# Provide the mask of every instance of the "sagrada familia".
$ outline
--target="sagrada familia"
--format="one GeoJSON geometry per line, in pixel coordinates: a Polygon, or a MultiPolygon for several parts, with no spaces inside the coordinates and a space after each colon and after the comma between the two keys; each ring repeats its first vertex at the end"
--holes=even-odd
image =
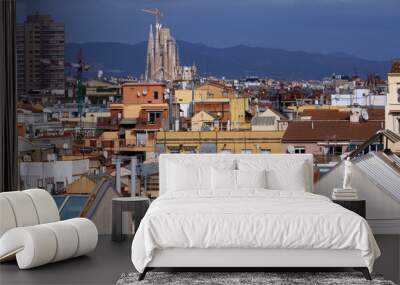
{"type": "Polygon", "coordinates": [[[148,39],[146,67],[145,74],[145,81],[164,81],[187,80],[192,80],[196,73],[196,67],[193,63],[193,66],[189,67],[180,66],[178,50],[176,40],[171,36],[170,29],[162,26],[160,23],[156,22],[154,33],[151,25],[148,39]]]}

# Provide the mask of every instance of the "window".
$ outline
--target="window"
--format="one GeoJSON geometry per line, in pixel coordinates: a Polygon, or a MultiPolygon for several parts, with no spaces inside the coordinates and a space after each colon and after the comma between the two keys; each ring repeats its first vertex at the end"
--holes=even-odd
{"type": "Polygon", "coordinates": [[[148,135],[145,133],[137,133],[136,142],[136,143],[138,146],[142,146],[146,145],[148,139],[148,135]]]}
{"type": "Polygon", "coordinates": [[[329,146],[329,154],[332,155],[341,155],[342,153],[342,146],[329,146]]]}
{"type": "Polygon", "coordinates": [[[157,100],[159,99],[159,95],[158,91],[154,91],[153,96],[154,94],[154,99],[157,100]]]}
{"type": "Polygon", "coordinates": [[[306,153],[305,148],[304,146],[295,146],[294,149],[294,153],[297,154],[302,154],[306,153]]]}
{"type": "Polygon", "coordinates": [[[63,193],[65,187],[64,186],[64,182],[61,182],[57,181],[56,184],[56,193],[63,193]]]}
{"type": "Polygon", "coordinates": [[[260,153],[263,154],[270,154],[271,153],[271,149],[261,149],[260,153]]]}
{"type": "Polygon", "coordinates": [[[397,83],[397,100],[399,104],[400,102],[400,83],[397,83]]]}
{"type": "Polygon", "coordinates": [[[243,154],[251,154],[252,152],[252,150],[248,149],[244,149],[240,152],[243,154]]]}
{"type": "Polygon", "coordinates": [[[395,131],[397,128],[397,133],[400,133],[400,118],[399,117],[395,118],[398,120],[396,120],[397,122],[397,126],[394,126],[395,131]]]}
{"type": "Polygon", "coordinates": [[[161,112],[157,111],[158,112],[148,112],[148,122],[151,124],[155,124],[157,120],[161,117],[161,112]]]}

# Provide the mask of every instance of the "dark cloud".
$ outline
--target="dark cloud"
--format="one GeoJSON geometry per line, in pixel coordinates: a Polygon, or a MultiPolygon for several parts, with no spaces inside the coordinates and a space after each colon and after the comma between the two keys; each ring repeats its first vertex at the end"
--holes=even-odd
{"type": "Polygon", "coordinates": [[[374,59],[388,59],[400,56],[399,18],[400,0],[244,0],[95,0],[17,0],[18,21],[23,21],[27,14],[36,12],[50,14],[57,20],[65,23],[67,41],[79,42],[94,41],[108,41],[134,43],[146,40],[149,25],[152,21],[151,17],[141,12],[142,8],[158,7],[164,12],[163,23],[171,27],[174,36],[178,39],[194,42],[202,42],[209,45],[220,47],[242,44],[254,46],[274,47],[295,50],[315,51],[324,53],[343,52],[374,59]]]}

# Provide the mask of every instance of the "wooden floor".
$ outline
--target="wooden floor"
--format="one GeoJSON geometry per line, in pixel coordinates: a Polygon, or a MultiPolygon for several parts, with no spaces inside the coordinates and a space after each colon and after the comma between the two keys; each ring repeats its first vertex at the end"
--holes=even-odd
{"type": "Polygon", "coordinates": [[[0,263],[0,285],[19,284],[115,284],[122,273],[135,271],[130,258],[131,248],[131,239],[120,243],[111,242],[111,236],[100,236],[98,245],[95,251],[88,255],[64,261],[59,262],[28,270],[19,270],[16,262],[0,263]]]}

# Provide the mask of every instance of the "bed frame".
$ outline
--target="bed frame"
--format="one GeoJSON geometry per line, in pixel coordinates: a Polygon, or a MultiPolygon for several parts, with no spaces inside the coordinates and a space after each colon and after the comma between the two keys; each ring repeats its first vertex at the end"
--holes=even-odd
{"type": "MultiPolygon", "coordinates": [[[[302,249],[268,249],[224,248],[213,249],[213,248],[202,249],[188,248],[172,248],[156,250],[152,259],[143,272],[139,276],[139,280],[143,280],[148,271],[156,269],[182,269],[186,270],[201,269],[208,271],[215,271],[222,268],[231,271],[254,271],[254,269],[260,271],[283,268],[287,271],[301,268],[314,272],[316,268],[321,269],[333,270],[339,268],[353,268],[362,272],[367,281],[372,279],[359,250],[302,249]]],[[[313,192],[313,156],[310,154],[278,154],[261,155],[253,154],[162,154],[159,161],[160,173],[160,196],[167,191],[166,187],[168,178],[167,172],[170,162],[176,162],[182,159],[190,159],[198,162],[207,163],[212,163],[213,160],[224,159],[233,160],[243,158],[253,158],[280,159],[306,162],[305,174],[308,179],[307,192],[313,192]]]]}
{"type": "Polygon", "coordinates": [[[330,270],[340,268],[352,268],[363,273],[364,277],[368,280],[372,279],[359,250],[339,250],[317,249],[238,249],[234,248],[220,249],[214,249],[172,248],[170,249],[156,250],[152,260],[145,269],[139,276],[139,280],[143,280],[147,272],[156,269],[170,270],[173,269],[182,269],[182,271],[217,271],[221,269],[224,271],[264,271],[274,269],[289,271],[296,269],[300,269],[308,271],[319,271],[330,270]]]}

